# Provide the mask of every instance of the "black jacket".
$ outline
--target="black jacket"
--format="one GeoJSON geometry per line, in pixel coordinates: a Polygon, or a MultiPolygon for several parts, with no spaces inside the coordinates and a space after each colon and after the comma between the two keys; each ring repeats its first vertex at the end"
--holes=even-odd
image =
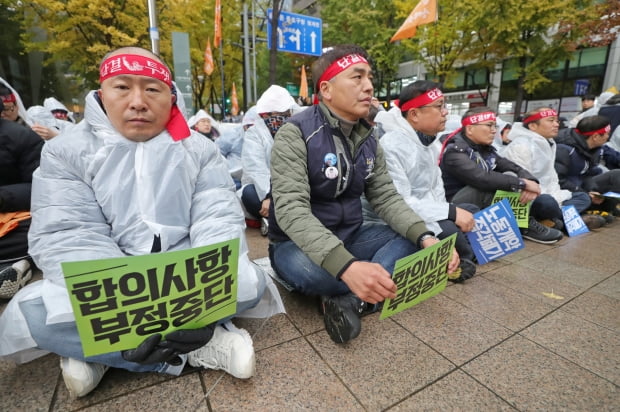
{"type": "Polygon", "coordinates": [[[39,165],[41,152],[44,142],[37,134],[28,127],[0,118],[0,212],[10,212],[30,209],[30,202],[32,175],[34,171],[39,165]]]}
{"type": "Polygon", "coordinates": [[[565,129],[560,131],[559,135],[555,140],[557,144],[555,166],[556,171],[558,175],[561,188],[575,192],[593,190],[587,183],[589,177],[596,176],[604,171],[598,166],[600,162],[602,151],[602,147],[590,149],[587,144],[584,138],[573,129],[565,129]]]}
{"type": "Polygon", "coordinates": [[[477,145],[459,132],[448,142],[442,155],[440,164],[446,197],[449,202],[460,189],[466,186],[471,186],[486,192],[495,192],[496,190],[515,191],[519,190],[519,177],[539,182],[531,173],[517,164],[499,155],[494,147],[490,145],[477,145]],[[516,176],[503,173],[512,171],[516,176]]]}

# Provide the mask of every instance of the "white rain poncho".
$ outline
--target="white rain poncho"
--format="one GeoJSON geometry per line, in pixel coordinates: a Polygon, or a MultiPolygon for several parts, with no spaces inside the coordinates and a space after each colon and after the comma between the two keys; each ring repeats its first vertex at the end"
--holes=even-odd
{"type": "MultiPolygon", "coordinates": [[[[40,168],[34,173],[32,193],[32,221],[29,237],[30,252],[38,267],[43,271],[44,279],[27,285],[15,295],[0,318],[0,356],[10,356],[19,361],[27,361],[43,354],[35,345],[19,308],[19,302],[41,297],[47,309],[47,323],[69,322],[74,319],[61,269],[61,262],[86,260],[150,254],[155,233],[161,237],[161,251],[180,250],[240,238],[237,297],[240,302],[256,298],[259,273],[248,259],[244,218],[226,163],[213,142],[194,132],[188,138],[174,142],[167,131],[145,142],[133,142],[121,136],[111,125],[92,91],[87,97],[84,120],[67,133],[47,142],[43,151],[40,168]]],[[[271,281],[265,279],[277,307],[283,310],[277,290],[271,281]]]]}
{"type": "Polygon", "coordinates": [[[515,122],[508,136],[511,141],[511,143],[505,147],[502,156],[516,163],[528,171],[539,180],[542,193],[551,195],[560,205],[566,200],[572,197],[572,192],[560,188],[558,176],[555,170],[556,145],[553,140],[549,140],[523,126],[522,122],[515,122]]]}
{"type": "MultiPolygon", "coordinates": [[[[242,159],[242,165],[243,171],[241,182],[243,186],[238,193],[242,193],[244,187],[249,184],[254,184],[259,200],[264,200],[266,196],[270,191],[270,174],[271,152],[274,139],[260,116],[255,119],[254,125],[247,129],[243,140],[242,159]]],[[[272,85],[263,93],[257,102],[256,107],[256,113],[284,112],[291,110],[292,114],[299,111],[299,107],[286,89],[280,86],[272,85]]]]}
{"type": "Polygon", "coordinates": [[[378,113],[375,121],[380,122],[385,131],[379,142],[384,150],[387,168],[397,190],[408,204],[425,222],[427,227],[436,234],[441,233],[441,229],[437,221],[448,219],[449,209],[449,204],[446,200],[440,168],[437,163],[439,151],[437,139],[428,146],[422,145],[415,131],[402,115],[399,107],[394,107],[388,111],[378,113]]]}
{"type": "Polygon", "coordinates": [[[27,111],[19,95],[15,89],[5,80],[0,76],[0,84],[4,85],[12,92],[15,97],[16,101],[16,105],[18,109],[18,114],[21,119],[23,119],[26,124],[31,125],[32,124],[27,114],[27,111]]]}

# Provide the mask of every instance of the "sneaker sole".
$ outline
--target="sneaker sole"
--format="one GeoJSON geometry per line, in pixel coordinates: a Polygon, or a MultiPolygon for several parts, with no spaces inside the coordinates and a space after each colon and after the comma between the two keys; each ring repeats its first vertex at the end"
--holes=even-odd
{"type": "Polygon", "coordinates": [[[353,339],[358,336],[361,330],[361,320],[351,311],[344,311],[337,305],[334,302],[328,301],[324,303],[324,319],[326,331],[332,340],[336,343],[345,343],[353,339]]]}
{"type": "Polygon", "coordinates": [[[537,243],[544,244],[553,244],[558,242],[561,238],[560,239],[548,240],[543,240],[534,238],[526,235],[522,235],[523,238],[537,243]]]}

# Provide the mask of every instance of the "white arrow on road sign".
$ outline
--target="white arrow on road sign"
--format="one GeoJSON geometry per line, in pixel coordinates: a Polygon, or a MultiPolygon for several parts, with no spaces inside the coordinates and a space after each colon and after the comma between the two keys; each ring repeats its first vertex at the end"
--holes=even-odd
{"type": "Polygon", "coordinates": [[[292,34],[289,38],[290,40],[296,44],[296,50],[300,50],[301,48],[301,42],[300,44],[301,36],[300,38],[301,31],[298,29],[297,29],[293,32],[296,34],[292,34]]]}

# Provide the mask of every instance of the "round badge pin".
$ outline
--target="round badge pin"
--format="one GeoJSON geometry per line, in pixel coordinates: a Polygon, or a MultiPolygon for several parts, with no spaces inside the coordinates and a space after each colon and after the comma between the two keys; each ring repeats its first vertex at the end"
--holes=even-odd
{"type": "Polygon", "coordinates": [[[329,167],[325,169],[325,175],[328,179],[333,180],[333,179],[337,178],[339,173],[337,168],[333,167],[329,167]]]}
{"type": "Polygon", "coordinates": [[[337,156],[333,153],[327,153],[324,157],[324,164],[328,167],[332,167],[337,165],[337,156]]]}

